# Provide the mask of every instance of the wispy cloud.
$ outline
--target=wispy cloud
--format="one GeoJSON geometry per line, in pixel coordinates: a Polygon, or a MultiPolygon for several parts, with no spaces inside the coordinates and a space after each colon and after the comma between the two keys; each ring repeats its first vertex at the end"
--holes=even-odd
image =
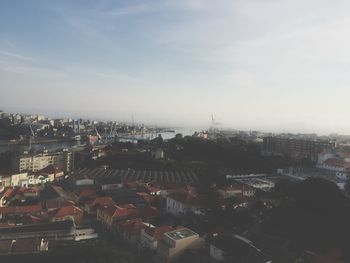
{"type": "Polygon", "coordinates": [[[2,50],[0,50],[0,55],[10,57],[21,60],[32,61],[34,61],[34,58],[15,53],[2,50]]]}

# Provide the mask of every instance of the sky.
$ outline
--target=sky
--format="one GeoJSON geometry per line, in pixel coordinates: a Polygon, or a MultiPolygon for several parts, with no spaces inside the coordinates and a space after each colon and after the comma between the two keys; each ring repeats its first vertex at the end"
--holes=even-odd
{"type": "Polygon", "coordinates": [[[350,1],[312,0],[140,0],[63,0],[57,1],[35,0],[0,0],[0,108],[8,112],[38,113],[54,116],[84,117],[125,121],[130,121],[133,115],[136,122],[191,127],[209,127],[212,113],[223,128],[280,132],[305,132],[350,134],[350,1]]]}

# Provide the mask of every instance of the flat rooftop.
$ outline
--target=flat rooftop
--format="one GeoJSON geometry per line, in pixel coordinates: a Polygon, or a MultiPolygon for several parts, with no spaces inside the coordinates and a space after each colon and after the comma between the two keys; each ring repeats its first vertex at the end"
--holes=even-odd
{"type": "Polygon", "coordinates": [[[179,229],[169,232],[165,233],[167,236],[174,240],[179,240],[187,238],[191,236],[193,236],[198,235],[198,234],[189,229],[185,228],[181,229],[179,229]]]}

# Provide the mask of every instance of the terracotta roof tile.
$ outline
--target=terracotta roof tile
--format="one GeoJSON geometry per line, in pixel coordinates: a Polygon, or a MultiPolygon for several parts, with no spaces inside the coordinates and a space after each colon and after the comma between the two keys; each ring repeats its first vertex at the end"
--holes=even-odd
{"type": "Polygon", "coordinates": [[[12,214],[35,213],[40,212],[42,211],[42,207],[40,203],[36,205],[20,206],[16,206],[0,207],[0,213],[5,214],[12,214]]]}
{"type": "Polygon", "coordinates": [[[159,215],[159,214],[158,210],[154,207],[150,206],[147,206],[143,208],[140,211],[140,216],[144,218],[151,218],[159,215]]]}
{"type": "Polygon", "coordinates": [[[174,228],[170,226],[161,226],[159,227],[147,227],[145,230],[145,231],[148,235],[153,237],[154,239],[158,240],[158,241],[163,239],[164,237],[163,233],[169,232],[173,230],[174,230],[174,228]]]}
{"type": "Polygon", "coordinates": [[[97,195],[96,194],[96,190],[92,189],[83,189],[79,194],[79,198],[89,197],[97,195]]]}
{"type": "Polygon", "coordinates": [[[91,206],[89,207],[105,206],[109,205],[113,205],[114,203],[113,199],[110,197],[97,197],[97,199],[96,197],[94,201],[87,205],[91,206]]]}
{"type": "Polygon", "coordinates": [[[4,192],[3,197],[8,198],[9,198],[15,195],[17,191],[15,190],[17,189],[12,188],[8,188],[10,189],[7,189],[5,193],[4,192]]]}
{"type": "Polygon", "coordinates": [[[328,159],[323,163],[329,166],[342,167],[350,167],[350,163],[349,162],[345,162],[344,160],[334,158],[330,158],[328,159]]]}
{"type": "Polygon", "coordinates": [[[55,214],[54,217],[59,218],[61,218],[67,216],[73,216],[83,214],[83,212],[79,207],[72,205],[68,206],[61,207],[55,214]]]}
{"type": "Polygon", "coordinates": [[[130,234],[131,235],[140,235],[142,229],[146,229],[147,227],[142,221],[138,219],[133,219],[135,220],[129,220],[125,222],[118,225],[118,227],[121,232],[125,232],[130,234]]]}

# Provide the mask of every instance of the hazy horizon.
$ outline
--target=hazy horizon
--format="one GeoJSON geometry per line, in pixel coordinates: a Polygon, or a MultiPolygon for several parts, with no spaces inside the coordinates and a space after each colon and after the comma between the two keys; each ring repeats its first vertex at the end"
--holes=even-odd
{"type": "Polygon", "coordinates": [[[318,1],[232,0],[212,1],[208,0],[92,1],[27,1],[5,0],[0,3],[0,108],[8,112],[37,113],[55,117],[77,117],[127,121],[134,115],[135,121],[141,123],[183,127],[209,127],[212,113],[224,128],[261,131],[327,134],[331,133],[350,134],[350,124],[346,121],[349,115],[350,79],[348,72],[350,58],[348,29],[350,25],[350,1],[318,1]]]}

